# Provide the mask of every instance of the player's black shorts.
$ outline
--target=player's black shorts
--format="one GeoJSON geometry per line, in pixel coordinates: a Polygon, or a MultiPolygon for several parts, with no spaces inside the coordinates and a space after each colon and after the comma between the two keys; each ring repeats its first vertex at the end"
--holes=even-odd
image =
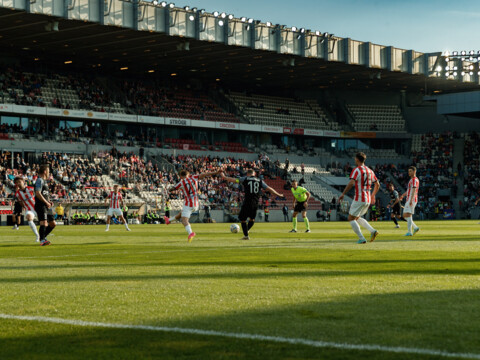
{"type": "Polygon", "coordinates": [[[35,203],[35,210],[37,214],[39,222],[40,221],[47,221],[49,222],[54,221],[54,217],[51,210],[50,211],[44,203],[35,203]]]}
{"type": "Polygon", "coordinates": [[[295,206],[294,208],[294,212],[296,212],[300,213],[307,210],[306,205],[305,207],[305,202],[299,202],[297,201],[295,206]]]}
{"type": "Polygon", "coordinates": [[[240,211],[238,216],[240,221],[246,221],[248,217],[249,218],[253,220],[255,220],[257,213],[258,207],[258,203],[250,203],[248,202],[243,204],[240,211]]]}
{"type": "Polygon", "coordinates": [[[20,216],[22,212],[22,206],[21,204],[16,202],[14,205],[14,209],[13,214],[17,216],[20,216]]]}
{"type": "Polygon", "coordinates": [[[401,207],[399,203],[395,204],[392,208],[392,214],[397,215],[401,215],[401,207]]]}

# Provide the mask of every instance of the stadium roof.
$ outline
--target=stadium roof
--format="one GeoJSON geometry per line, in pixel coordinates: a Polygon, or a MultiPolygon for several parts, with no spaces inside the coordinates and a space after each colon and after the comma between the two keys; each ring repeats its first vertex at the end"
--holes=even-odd
{"type": "Polygon", "coordinates": [[[55,18],[61,31],[48,31],[44,28],[53,20],[51,16],[30,13],[0,7],[0,46],[4,55],[22,59],[26,62],[44,64],[60,69],[81,71],[88,70],[92,72],[97,71],[107,74],[118,71],[122,68],[129,68],[124,72],[132,75],[145,74],[154,69],[154,76],[169,76],[174,73],[179,78],[198,78],[208,81],[220,81],[227,83],[248,86],[258,85],[268,88],[343,89],[402,90],[424,92],[426,85],[428,93],[475,90],[480,88],[476,83],[462,82],[397,71],[392,71],[313,58],[282,54],[277,52],[253,49],[249,47],[225,45],[219,42],[199,40],[152,31],[139,31],[122,27],[101,25],[97,23],[59,18],[55,18]],[[181,45],[188,41],[188,51],[181,45]]]}

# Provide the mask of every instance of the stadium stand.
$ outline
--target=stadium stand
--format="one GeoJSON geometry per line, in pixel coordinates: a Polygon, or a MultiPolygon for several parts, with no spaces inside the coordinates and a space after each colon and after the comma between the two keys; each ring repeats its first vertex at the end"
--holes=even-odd
{"type": "Polygon", "coordinates": [[[297,99],[260,95],[249,95],[242,93],[231,92],[229,95],[230,99],[236,104],[238,108],[246,114],[252,123],[263,125],[326,130],[339,130],[339,124],[335,122],[330,122],[325,112],[314,99],[305,101],[297,99]]]}
{"type": "Polygon", "coordinates": [[[395,105],[369,105],[347,104],[347,108],[354,119],[354,127],[356,131],[397,132],[405,132],[406,130],[405,120],[399,107],[395,105]]]}

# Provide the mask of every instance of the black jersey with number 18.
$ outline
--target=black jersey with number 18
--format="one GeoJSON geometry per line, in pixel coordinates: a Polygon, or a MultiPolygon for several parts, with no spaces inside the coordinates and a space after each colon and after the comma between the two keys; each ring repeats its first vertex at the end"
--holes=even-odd
{"type": "Polygon", "coordinates": [[[239,182],[243,187],[245,194],[245,203],[249,203],[258,204],[261,194],[261,189],[265,189],[269,187],[260,179],[256,177],[252,176],[246,177],[240,177],[239,182]]]}

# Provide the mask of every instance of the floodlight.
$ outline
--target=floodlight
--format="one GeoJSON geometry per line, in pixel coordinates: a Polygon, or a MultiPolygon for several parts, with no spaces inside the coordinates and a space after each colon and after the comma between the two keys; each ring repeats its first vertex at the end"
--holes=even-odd
{"type": "Polygon", "coordinates": [[[446,59],[445,57],[445,61],[448,62],[451,60],[447,57],[446,59]]]}
{"type": "Polygon", "coordinates": [[[225,19],[227,15],[225,12],[222,12],[220,16],[221,16],[221,18],[225,19]]]}
{"type": "Polygon", "coordinates": [[[454,65],[453,70],[457,71],[455,70],[458,70],[458,68],[459,67],[455,66],[454,65]]]}
{"type": "Polygon", "coordinates": [[[298,31],[297,30],[297,27],[294,26],[290,29],[294,32],[298,31]]]}
{"type": "Polygon", "coordinates": [[[174,3],[170,3],[169,6],[172,10],[175,6],[175,4],[174,3]]]}
{"type": "Polygon", "coordinates": [[[449,65],[448,67],[447,65],[445,68],[446,71],[449,71],[450,69],[449,65]]]}
{"type": "Polygon", "coordinates": [[[474,66],[472,65],[470,65],[469,68],[471,70],[473,70],[474,66]]]}
{"type": "Polygon", "coordinates": [[[192,15],[190,15],[189,18],[190,21],[194,21],[195,19],[196,18],[192,15]]]}
{"type": "Polygon", "coordinates": [[[471,55],[473,55],[475,53],[472,49],[469,53],[471,55]]]}
{"type": "Polygon", "coordinates": [[[166,1],[162,1],[161,4],[162,7],[166,7],[167,6],[167,2],[166,1]]]}
{"type": "Polygon", "coordinates": [[[229,20],[231,20],[235,17],[234,16],[233,14],[229,14],[228,17],[229,20]]]}
{"type": "Polygon", "coordinates": [[[268,21],[267,20],[266,25],[267,27],[271,27],[272,25],[272,23],[268,21]]]}
{"type": "Polygon", "coordinates": [[[249,24],[251,24],[255,21],[254,20],[253,18],[249,18],[248,21],[249,24]]]}
{"type": "Polygon", "coordinates": [[[301,32],[302,34],[305,33],[305,28],[301,28],[300,30],[300,34],[301,32]]]}
{"type": "Polygon", "coordinates": [[[247,18],[246,17],[242,17],[241,20],[241,22],[246,22],[247,20],[247,18]]]}
{"type": "MultiPolygon", "coordinates": [[[[440,66],[439,65],[436,69],[437,72],[441,72],[442,71],[442,67],[440,66]]],[[[447,71],[447,68],[446,69],[447,71]]]]}
{"type": "Polygon", "coordinates": [[[223,20],[219,20],[218,24],[219,26],[223,26],[224,25],[224,21],[223,20]]]}
{"type": "Polygon", "coordinates": [[[461,51],[461,55],[466,55],[466,51],[462,50],[464,51],[461,51]]]}
{"type": "Polygon", "coordinates": [[[469,74],[471,77],[473,74],[473,72],[470,71],[469,74]]]}
{"type": "Polygon", "coordinates": [[[153,3],[153,5],[158,5],[158,1],[156,0],[154,0],[153,3]]]}
{"type": "Polygon", "coordinates": [[[218,17],[219,16],[219,12],[218,11],[214,11],[213,14],[214,17],[218,17]]]}
{"type": "Polygon", "coordinates": [[[453,75],[454,76],[456,77],[458,75],[457,72],[454,72],[453,75]]]}
{"type": "Polygon", "coordinates": [[[454,55],[452,56],[457,56],[458,54],[457,50],[456,52],[455,50],[452,54],[454,55]]]}
{"type": "Polygon", "coordinates": [[[184,10],[187,11],[191,10],[190,9],[190,7],[188,6],[184,6],[184,10]]]}
{"type": "Polygon", "coordinates": [[[464,70],[463,72],[462,70],[461,75],[464,76],[465,74],[464,70]]]}
{"type": "Polygon", "coordinates": [[[444,55],[447,57],[449,56],[449,51],[445,51],[444,55]]]}
{"type": "Polygon", "coordinates": [[[321,32],[319,31],[315,31],[315,35],[317,36],[321,36],[321,32]]]}
{"type": "Polygon", "coordinates": [[[199,10],[200,14],[203,14],[201,15],[205,14],[206,10],[205,12],[205,9],[201,9],[199,10]]]}
{"type": "Polygon", "coordinates": [[[192,12],[196,13],[198,10],[196,7],[193,7],[192,10],[192,12]]]}

